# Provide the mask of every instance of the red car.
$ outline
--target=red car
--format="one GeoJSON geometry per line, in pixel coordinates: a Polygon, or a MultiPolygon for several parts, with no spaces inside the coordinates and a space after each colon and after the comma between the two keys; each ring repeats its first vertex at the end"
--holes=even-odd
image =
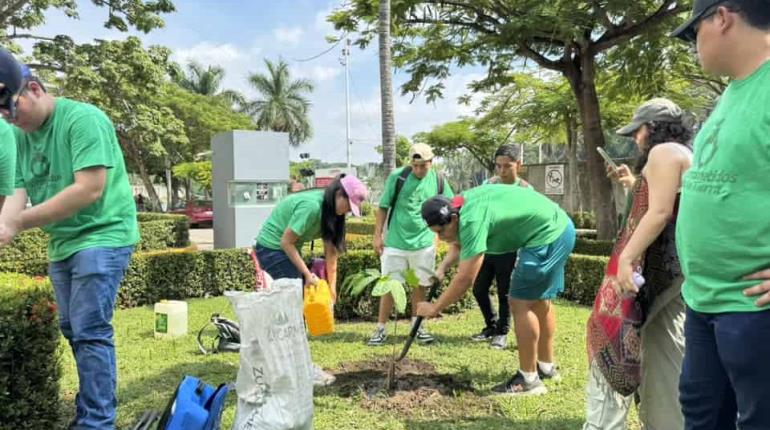
{"type": "Polygon", "coordinates": [[[213,206],[211,200],[191,200],[182,206],[171,210],[171,213],[186,215],[188,218],[191,226],[209,225],[213,225],[213,206]]]}

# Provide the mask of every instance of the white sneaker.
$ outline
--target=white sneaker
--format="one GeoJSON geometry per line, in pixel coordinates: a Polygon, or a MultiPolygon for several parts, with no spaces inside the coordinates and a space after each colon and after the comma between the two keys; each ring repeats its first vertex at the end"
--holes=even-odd
{"type": "Polygon", "coordinates": [[[335,376],[325,371],[319,366],[314,363],[313,366],[313,386],[327,386],[333,384],[337,378],[335,376]]]}
{"type": "Polygon", "coordinates": [[[507,335],[495,335],[492,339],[491,344],[491,348],[501,350],[506,348],[507,346],[507,335]]]}

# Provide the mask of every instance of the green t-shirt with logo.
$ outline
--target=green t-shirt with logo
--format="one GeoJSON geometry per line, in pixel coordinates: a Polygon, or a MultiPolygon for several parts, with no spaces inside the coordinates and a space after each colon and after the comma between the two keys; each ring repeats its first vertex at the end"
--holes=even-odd
{"type": "MultiPolygon", "coordinates": [[[[404,182],[396,201],[392,218],[385,237],[385,246],[401,250],[411,251],[423,249],[432,246],[436,235],[428,227],[422,217],[421,213],[422,203],[438,194],[438,179],[435,169],[430,169],[424,178],[420,179],[411,172],[404,182]]],[[[386,180],[385,187],[379,205],[383,209],[390,209],[392,199],[395,192],[396,184],[404,168],[400,168],[393,171],[386,180]]],[[[455,196],[448,182],[444,179],[443,195],[450,198],[455,196]]]]}
{"type": "Polygon", "coordinates": [[[714,110],[695,138],[692,167],[685,173],[677,223],[677,248],[685,278],[682,291],[686,303],[695,311],[707,313],[764,311],[769,307],[757,308],[754,303],[757,297],[745,297],[741,291],[759,282],[741,280],[745,276],[770,267],[770,60],[744,80],[731,82],[714,110]]]}
{"type": "Polygon", "coordinates": [[[33,206],[45,202],[73,183],[75,172],[94,167],[106,167],[107,174],[102,195],[97,201],[64,220],[54,222],[42,227],[50,236],[48,251],[50,261],[60,261],[83,249],[98,247],[122,247],[136,244],[139,239],[136,210],[122,152],[118,142],[113,124],[107,116],[95,106],[63,98],[56,98],[54,112],[39,129],[30,133],[14,128],[17,144],[16,188],[25,188],[33,206]]]}
{"type": "Polygon", "coordinates": [[[12,125],[0,119],[0,195],[5,196],[14,195],[15,187],[16,162],[17,152],[16,142],[12,125]]]}
{"type": "Polygon", "coordinates": [[[461,260],[465,260],[481,254],[493,255],[514,252],[521,248],[547,245],[558,239],[564,232],[568,224],[568,216],[558,205],[543,195],[531,189],[503,184],[491,184],[474,188],[463,193],[465,201],[459,213],[459,240],[461,251],[461,260]]]}
{"type": "Polygon", "coordinates": [[[301,248],[302,244],[321,237],[321,213],[324,194],[324,190],[313,190],[295,193],[282,200],[274,209],[262,227],[256,241],[260,245],[267,248],[277,250],[281,249],[281,239],[286,228],[290,228],[299,238],[297,249],[301,248]]]}

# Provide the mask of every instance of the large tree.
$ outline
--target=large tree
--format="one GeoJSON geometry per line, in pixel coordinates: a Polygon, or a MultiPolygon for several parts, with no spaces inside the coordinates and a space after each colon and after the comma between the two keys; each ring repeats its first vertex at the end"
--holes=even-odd
{"type": "Polygon", "coordinates": [[[163,172],[169,153],[182,151],[190,145],[184,125],[164,103],[167,97],[166,86],[170,52],[167,48],[157,47],[144,48],[138,38],[130,37],[123,41],[103,41],[75,46],[65,52],[38,50],[35,57],[50,64],[61,61],[60,55],[66,55],[67,60],[61,62],[64,74],[54,84],[62,95],[89,102],[101,108],[114,123],[119,141],[131,170],[138,172],[148,192],[152,205],[158,209],[160,201],[154,189],[151,175],[163,172]]]}
{"type": "Polygon", "coordinates": [[[288,133],[290,144],[295,147],[308,140],[312,135],[312,127],[309,119],[308,112],[311,104],[305,95],[313,91],[313,85],[309,80],[303,79],[292,80],[287,62],[280,60],[276,63],[265,58],[267,73],[253,73],[248,78],[248,82],[260,95],[257,100],[246,102],[245,111],[254,117],[257,126],[261,129],[288,133]]]}
{"type": "MultiPolygon", "coordinates": [[[[0,39],[3,45],[15,47],[15,42],[24,39],[34,40],[38,44],[48,45],[50,49],[70,50],[74,43],[68,35],[59,35],[52,37],[45,37],[35,33],[34,29],[45,23],[47,13],[54,9],[58,9],[71,18],[78,19],[78,2],[74,0],[5,0],[0,2],[0,39]]],[[[164,23],[160,15],[173,12],[175,8],[171,0],[91,0],[94,5],[105,8],[106,16],[103,24],[106,28],[124,31],[135,29],[146,33],[156,28],[163,27],[164,23]]],[[[62,69],[62,63],[45,63],[38,66],[62,69]]]]}
{"type": "MultiPolygon", "coordinates": [[[[402,88],[403,92],[423,93],[429,101],[442,95],[444,79],[448,77],[452,66],[482,65],[487,69],[487,75],[475,84],[473,89],[499,89],[509,83],[511,69],[526,67],[532,62],[537,66],[557,72],[567,80],[578,107],[580,125],[587,149],[592,205],[596,212],[600,239],[614,236],[616,221],[609,180],[605,176],[603,163],[594,148],[605,145],[596,83],[597,60],[640,36],[651,39],[662,39],[667,30],[674,27],[674,16],[689,9],[689,3],[672,0],[596,0],[590,1],[558,0],[402,0],[393,3],[394,32],[398,39],[394,61],[410,74],[411,78],[402,88]]],[[[377,0],[351,0],[345,8],[333,12],[330,18],[337,28],[360,33],[359,45],[366,45],[374,33],[377,15],[377,0]]]]}

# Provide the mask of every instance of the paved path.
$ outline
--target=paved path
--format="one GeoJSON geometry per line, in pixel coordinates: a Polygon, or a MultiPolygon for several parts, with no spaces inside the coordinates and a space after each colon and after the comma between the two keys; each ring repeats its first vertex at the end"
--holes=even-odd
{"type": "Polygon", "coordinates": [[[213,228],[190,228],[189,232],[190,238],[191,243],[196,244],[199,250],[209,250],[213,249],[213,228]]]}

